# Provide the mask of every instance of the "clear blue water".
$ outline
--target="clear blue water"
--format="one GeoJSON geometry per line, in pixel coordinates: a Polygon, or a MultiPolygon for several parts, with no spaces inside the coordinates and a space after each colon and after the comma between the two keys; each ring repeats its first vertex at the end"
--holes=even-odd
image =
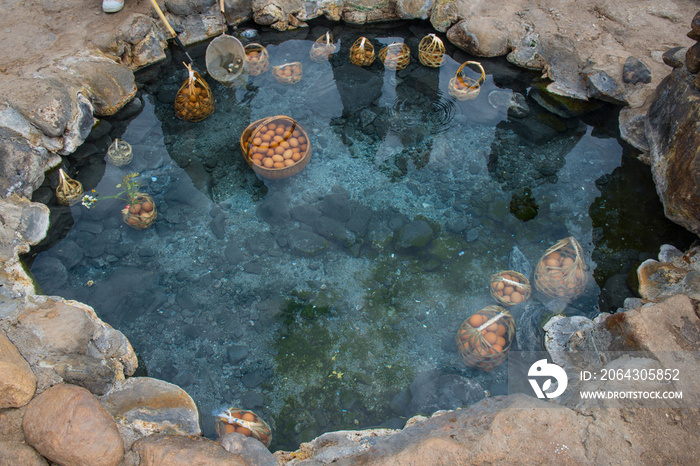
{"type": "MultiPolygon", "coordinates": [[[[46,187],[34,195],[52,205],[52,236],[27,259],[43,291],[92,304],[100,317],[125,333],[141,358],[141,372],[181,385],[199,405],[204,435],[214,436],[211,410],[225,405],[255,410],[273,426],[273,448],[293,448],[325,431],[381,425],[400,427],[410,415],[458,407],[505,391],[505,367],[486,374],[462,365],[453,338],[464,318],[493,302],[488,290],[489,275],[508,268],[516,247],[533,268],[546,249],[564,236],[575,236],[583,246],[592,279],[581,297],[565,305],[538,294],[511,310],[518,323],[517,348],[532,349],[541,347],[541,325],[551,313],[596,316],[600,304],[627,297],[624,282],[605,299],[597,282],[626,275],[634,264],[671,238],[686,239],[663,219],[647,170],[627,156],[615,133],[616,110],[605,106],[578,119],[548,112],[530,74],[516,69],[503,60],[482,60],[488,76],[477,99],[460,103],[447,95],[447,83],[462,62],[473,58],[450,48],[447,63],[440,69],[425,68],[417,61],[417,43],[429,30],[425,24],[398,24],[365,29],[331,25],[341,50],[327,63],[310,62],[308,52],[324,25],[289,33],[262,30],[252,39],[267,46],[272,64],[298,60],[304,64],[304,80],[292,86],[277,84],[269,73],[250,79],[245,88],[228,88],[208,78],[216,99],[216,113],[199,124],[176,120],[171,109],[175,93],[185,77],[178,50],[168,61],[138,72],[141,108],[135,103],[136,116],[121,114],[98,125],[85,146],[68,161],[70,171],[89,188],[108,195],[127,173],[138,172],[147,192],[155,199],[160,214],[154,227],[139,232],[122,224],[118,203],[107,201],[92,209],[57,207],[46,187]],[[299,175],[279,181],[260,180],[244,162],[238,146],[239,135],[252,120],[279,114],[291,115],[308,131],[313,148],[312,161],[299,175]],[[362,34],[378,45],[404,39],[413,51],[411,66],[401,72],[385,71],[378,61],[366,70],[348,63],[348,47],[362,34]],[[419,248],[400,248],[399,234],[409,221],[425,219],[433,229],[429,244],[419,248]],[[119,168],[104,163],[105,149],[114,136],[131,143],[135,156],[130,166],[119,168]],[[518,92],[530,109],[525,117],[508,116],[508,104],[518,92]],[[627,208],[646,196],[651,210],[627,208]],[[517,206],[537,209],[515,216],[517,206]]],[[[190,50],[202,72],[204,45],[190,50]]]]}

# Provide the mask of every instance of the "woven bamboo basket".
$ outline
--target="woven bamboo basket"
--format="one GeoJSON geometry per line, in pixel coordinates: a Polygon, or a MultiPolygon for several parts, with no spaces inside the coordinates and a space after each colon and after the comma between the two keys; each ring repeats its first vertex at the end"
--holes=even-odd
{"type": "Polygon", "coordinates": [[[249,75],[256,76],[261,75],[269,70],[269,55],[265,47],[256,43],[252,43],[245,46],[246,63],[249,75]]]}
{"type": "Polygon", "coordinates": [[[186,64],[188,71],[188,77],[180,88],[176,96],[175,101],[174,108],[176,116],[184,120],[195,122],[202,121],[213,113],[215,108],[214,99],[212,92],[207,82],[195,71],[193,71],[190,64],[186,64]]]}
{"type": "Polygon", "coordinates": [[[337,51],[337,46],[333,42],[333,37],[330,32],[326,32],[326,34],[320,37],[315,41],[310,50],[310,57],[312,61],[321,63],[327,61],[331,55],[337,51]]]}
{"type": "Polygon", "coordinates": [[[578,297],[584,291],[588,278],[587,270],[581,246],[574,237],[568,237],[559,241],[546,251],[538,263],[535,273],[535,285],[538,290],[549,297],[563,299],[572,300],[578,297]]]}
{"type": "Polygon", "coordinates": [[[84,190],[82,185],[79,181],[72,179],[66,175],[63,169],[59,169],[59,182],[55,192],[59,203],[63,205],[70,206],[75,205],[81,201],[83,196],[84,190]]]}
{"type": "Polygon", "coordinates": [[[410,64],[410,48],[404,43],[393,43],[382,48],[379,52],[378,57],[383,63],[386,69],[399,71],[404,69],[410,64]]]}
{"type": "Polygon", "coordinates": [[[301,171],[308,163],[311,157],[311,145],[307,134],[301,126],[292,118],[284,115],[279,115],[254,121],[242,133],[240,139],[241,150],[247,163],[261,176],[268,179],[283,179],[294,175],[301,171]]]}
{"type": "Polygon", "coordinates": [[[491,277],[490,288],[492,297],[501,305],[508,306],[512,306],[528,300],[531,294],[531,286],[528,278],[523,274],[510,270],[495,273],[491,277]]]}
{"type": "Polygon", "coordinates": [[[267,447],[271,444],[272,436],[270,426],[259,416],[253,412],[233,407],[231,407],[214,413],[215,421],[215,430],[219,436],[235,432],[257,439],[267,447]]]}
{"type": "Polygon", "coordinates": [[[123,219],[126,224],[136,229],[145,229],[153,225],[157,217],[157,210],[154,201],[148,194],[142,193],[137,193],[134,201],[123,209],[122,210],[123,219]]]}
{"type": "Polygon", "coordinates": [[[500,306],[492,305],[484,308],[465,320],[460,327],[455,338],[460,355],[465,365],[483,370],[488,372],[505,361],[515,335],[515,322],[511,314],[500,306]]]}
{"type": "Polygon", "coordinates": [[[128,165],[133,160],[133,154],[131,145],[123,140],[115,139],[108,149],[107,154],[107,161],[115,166],[120,167],[128,165]]]}
{"type": "Polygon", "coordinates": [[[350,52],[350,62],[358,66],[365,67],[372,65],[376,57],[375,54],[374,47],[366,37],[362,36],[355,41],[351,47],[350,52]]]}
{"type": "Polygon", "coordinates": [[[471,61],[467,61],[460,66],[454,76],[449,80],[448,91],[449,95],[459,100],[471,100],[476,98],[479,94],[481,86],[486,79],[485,70],[479,62],[471,61]],[[478,80],[464,75],[464,69],[467,65],[478,69],[480,73],[478,80]]]}
{"type": "Polygon", "coordinates": [[[299,62],[292,62],[281,65],[272,67],[272,73],[277,81],[283,84],[294,84],[301,81],[303,73],[303,65],[299,62]]]}
{"type": "Polygon", "coordinates": [[[425,36],[419,43],[419,61],[425,66],[436,68],[440,67],[444,62],[444,56],[446,52],[445,46],[441,39],[432,33],[425,36]]]}

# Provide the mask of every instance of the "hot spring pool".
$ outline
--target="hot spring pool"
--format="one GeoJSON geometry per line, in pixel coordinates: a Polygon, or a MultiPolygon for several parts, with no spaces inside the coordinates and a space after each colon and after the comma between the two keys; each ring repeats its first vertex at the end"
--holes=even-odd
{"type": "MultiPolygon", "coordinates": [[[[91,209],[58,206],[48,187],[56,184],[55,173],[34,196],[52,208],[51,236],[25,258],[43,291],[91,304],[101,318],[126,334],[141,359],[140,372],[181,385],[199,405],[204,435],[214,436],[212,409],[233,405],[257,412],[273,426],[273,449],[292,449],[326,431],[382,425],[399,428],[412,415],[459,407],[505,391],[506,367],[486,373],[463,366],[453,340],[465,317],[494,302],[488,289],[490,274],[505,269],[534,267],[545,250],[561,238],[575,236],[582,245],[591,278],[582,296],[565,306],[534,291],[531,299],[510,309],[517,323],[516,349],[541,349],[541,325],[554,313],[589,316],[615,309],[630,292],[626,278],[637,262],[657,253],[660,243],[688,246],[693,237],[664,219],[648,168],[629,156],[616,134],[617,109],[602,104],[570,105],[545,95],[532,74],[511,67],[505,60],[481,60],[488,76],[475,100],[460,102],[446,94],[448,82],[462,62],[473,58],[448,46],[448,62],[439,69],[423,67],[417,60],[418,41],[432,30],[423,23],[378,25],[370,29],[319,23],[310,28],[287,33],[248,30],[249,40],[266,45],[272,64],[299,60],[304,66],[302,82],[292,85],[278,84],[269,73],[250,79],[246,87],[228,88],[207,77],[216,99],[216,113],[198,124],[175,119],[173,99],[185,76],[181,53],[136,74],[141,95],[115,117],[103,120],[80,149],[66,160],[66,169],[88,189],[110,194],[125,175],[134,171],[157,204],[158,220],[149,230],[134,230],[122,223],[119,204],[108,200],[91,209]],[[311,161],[299,175],[276,181],[259,179],[243,160],[237,141],[249,122],[273,115],[290,115],[306,129],[313,149],[311,161]],[[348,48],[362,34],[378,46],[402,39],[413,49],[411,64],[400,72],[386,71],[378,61],[366,69],[348,63],[348,48]],[[341,48],[327,63],[311,62],[308,49],[330,28],[341,48]],[[134,160],[122,169],[105,163],[106,148],[116,136],[132,144],[134,160]],[[413,243],[415,225],[428,223],[427,242],[413,243]]],[[[204,71],[204,44],[191,50],[197,70],[204,71]]]]}

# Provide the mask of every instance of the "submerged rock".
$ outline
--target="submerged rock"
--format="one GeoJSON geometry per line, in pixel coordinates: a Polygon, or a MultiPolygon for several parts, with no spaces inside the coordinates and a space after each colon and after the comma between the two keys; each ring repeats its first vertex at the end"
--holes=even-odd
{"type": "Polygon", "coordinates": [[[433,230],[427,221],[421,219],[410,222],[397,231],[395,239],[395,246],[401,249],[416,248],[421,248],[427,245],[433,237],[433,230]]]}

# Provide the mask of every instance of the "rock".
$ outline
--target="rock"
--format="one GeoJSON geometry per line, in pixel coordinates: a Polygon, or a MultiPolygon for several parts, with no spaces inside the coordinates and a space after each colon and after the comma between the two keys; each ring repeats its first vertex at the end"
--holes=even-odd
{"type": "Polygon", "coordinates": [[[420,374],[410,385],[410,401],[403,415],[409,417],[418,414],[432,413],[441,410],[454,409],[470,405],[484,398],[485,394],[483,387],[476,381],[459,375],[438,370],[432,370],[420,374]]]}
{"type": "Polygon", "coordinates": [[[484,57],[494,57],[506,55],[510,50],[508,40],[508,26],[504,19],[493,17],[482,17],[472,20],[463,20],[451,27],[447,32],[447,37],[452,43],[473,55],[484,57]]]}
{"type": "Polygon", "coordinates": [[[593,326],[592,320],[582,316],[575,316],[567,317],[560,315],[555,315],[547,321],[543,328],[545,332],[545,347],[551,358],[553,363],[557,364],[565,369],[569,369],[571,365],[567,354],[568,350],[568,342],[572,335],[577,332],[585,330],[593,326]]]}
{"type": "Polygon", "coordinates": [[[691,46],[687,51],[685,56],[685,60],[686,66],[689,72],[693,74],[700,72],[700,41],[691,46]]]}
{"type": "Polygon", "coordinates": [[[238,455],[243,458],[246,464],[253,464],[261,466],[273,466],[280,463],[271,452],[258,440],[239,433],[228,433],[216,440],[228,452],[238,455]]]}
{"type": "Polygon", "coordinates": [[[237,244],[232,243],[228,243],[224,249],[224,256],[230,265],[237,265],[245,259],[245,255],[241,249],[237,244]]]}
{"type": "Polygon", "coordinates": [[[17,349],[5,335],[4,332],[0,331],[0,373],[2,376],[0,379],[0,409],[7,408],[16,408],[26,405],[33,397],[36,389],[37,379],[26,360],[21,355],[17,349]]]}
{"type": "Polygon", "coordinates": [[[217,238],[221,240],[225,239],[226,231],[226,216],[222,213],[214,217],[210,222],[210,227],[212,231],[217,238]]]}
{"type": "Polygon", "coordinates": [[[685,56],[687,49],[683,47],[673,47],[664,52],[662,56],[664,63],[673,68],[680,68],[684,66],[685,62],[685,56]]]}
{"type": "Polygon", "coordinates": [[[683,280],[688,273],[688,270],[673,263],[662,263],[649,259],[641,264],[637,270],[637,275],[639,283],[639,289],[638,291],[642,298],[653,301],[666,298],[682,292],[682,288],[683,280]]]}
{"type": "Polygon", "coordinates": [[[599,70],[595,70],[585,74],[585,81],[586,79],[588,93],[590,97],[617,105],[625,105],[627,102],[624,95],[613,78],[610,77],[605,71],[599,70]]]}
{"type": "Polygon", "coordinates": [[[227,354],[228,362],[232,365],[236,365],[247,357],[249,353],[248,347],[245,345],[231,345],[227,350],[227,354]]]}
{"type": "Polygon", "coordinates": [[[28,244],[37,244],[47,233],[49,217],[49,208],[42,204],[32,203],[20,196],[30,197],[33,190],[37,188],[43,181],[43,173],[38,172],[49,168],[49,158],[45,157],[46,164],[41,163],[39,159],[28,156],[33,152],[28,146],[13,146],[12,142],[6,139],[2,128],[0,128],[0,171],[0,190],[7,199],[3,201],[0,210],[0,217],[3,221],[2,228],[0,232],[0,259],[8,260],[15,254],[28,252],[28,244]],[[21,177],[11,175],[22,173],[21,177]],[[32,161],[29,166],[26,161],[32,161]],[[35,179],[31,173],[36,175],[35,179]]]}
{"type": "Polygon", "coordinates": [[[290,217],[288,202],[288,199],[282,193],[276,193],[266,196],[259,204],[256,211],[258,218],[268,223],[275,225],[280,225],[287,222],[290,217]]]}
{"type": "Polygon", "coordinates": [[[72,57],[64,59],[59,66],[76,78],[78,82],[89,90],[92,104],[94,105],[94,113],[98,116],[106,116],[113,115],[135,96],[137,91],[133,73],[129,68],[106,58],[92,56],[90,57],[72,57]]]}
{"type": "Polygon", "coordinates": [[[140,437],[161,433],[174,433],[184,435],[200,435],[201,431],[199,425],[199,413],[196,405],[190,396],[182,389],[176,385],[157,379],[146,377],[132,377],[118,383],[110,392],[100,398],[100,402],[106,411],[122,424],[131,428],[140,437]]]}
{"type": "Polygon", "coordinates": [[[645,122],[648,108],[644,107],[639,107],[635,108],[629,107],[625,107],[620,110],[618,119],[619,123],[620,134],[623,139],[631,145],[640,151],[645,152],[649,152],[649,146],[645,130],[645,122]]]}
{"type": "Polygon", "coordinates": [[[410,222],[399,230],[395,239],[395,244],[399,249],[416,248],[421,248],[427,245],[431,240],[433,236],[433,231],[430,225],[427,221],[418,219],[410,222]]]}
{"type": "Polygon", "coordinates": [[[193,1],[185,0],[165,0],[164,3],[168,11],[176,15],[183,16],[195,15],[204,12],[205,9],[213,4],[214,0],[197,0],[193,1]]]}
{"type": "Polygon", "coordinates": [[[632,56],[631,56],[626,59],[623,69],[623,81],[626,83],[635,84],[642,83],[647,84],[651,82],[651,70],[640,60],[632,56]]]}
{"type": "Polygon", "coordinates": [[[418,19],[425,20],[430,18],[431,10],[434,6],[434,0],[397,0],[395,8],[396,8],[396,13],[399,18],[408,20],[413,19],[418,19]]]}
{"type": "Polygon", "coordinates": [[[325,217],[321,217],[313,224],[315,232],[329,240],[336,241],[347,247],[349,247],[355,243],[355,235],[347,229],[345,228],[344,224],[333,218],[325,217]]]}
{"type": "Polygon", "coordinates": [[[151,271],[131,267],[116,267],[109,276],[95,284],[87,302],[97,307],[100,311],[100,315],[111,323],[118,325],[122,320],[135,313],[141,313],[152,304],[159,289],[156,278],[151,271]],[[126,293],[114,293],[114,290],[130,290],[126,293]]]}
{"type": "Polygon", "coordinates": [[[696,181],[700,175],[700,100],[698,90],[693,87],[693,77],[685,69],[675,69],[659,86],[649,109],[645,126],[647,138],[649,142],[651,167],[657,191],[663,204],[666,217],[697,235],[700,235],[700,186],[696,181]]]}
{"type": "Polygon", "coordinates": [[[22,442],[11,442],[0,440],[0,464],[10,465],[33,466],[47,466],[48,462],[33,448],[22,442]]]}
{"type": "Polygon", "coordinates": [[[230,453],[217,443],[202,437],[185,436],[162,434],[156,434],[142,438],[133,444],[132,450],[138,454],[140,466],[170,466],[191,464],[211,464],[235,466],[245,466],[249,464],[239,455],[230,453]]]}
{"type": "Polygon", "coordinates": [[[115,421],[100,405],[96,398],[86,390],[76,386],[61,384],[48,389],[33,399],[29,404],[22,424],[27,443],[48,459],[56,463],[87,466],[116,465],[120,463],[124,455],[124,446],[115,421]]]}
{"type": "Polygon", "coordinates": [[[289,248],[295,253],[304,256],[313,256],[318,254],[328,247],[328,242],[322,237],[312,232],[301,230],[293,230],[289,236],[289,248]]]}
{"type": "Polygon", "coordinates": [[[66,269],[70,270],[82,261],[83,257],[83,252],[81,247],[73,240],[65,239],[59,244],[55,246],[51,249],[51,253],[62,262],[66,269]]]}
{"type": "Polygon", "coordinates": [[[508,105],[507,112],[508,116],[518,118],[524,118],[530,114],[530,109],[526,99],[521,93],[517,92],[513,92],[510,101],[508,105]]]}
{"type": "Polygon", "coordinates": [[[262,375],[260,370],[256,370],[251,372],[246,373],[241,379],[242,384],[248,389],[252,389],[258,387],[262,383],[263,379],[262,375]]]}
{"type": "Polygon", "coordinates": [[[72,354],[63,356],[51,357],[44,359],[39,363],[44,367],[50,367],[67,383],[85,388],[95,395],[102,395],[110,389],[116,380],[116,376],[120,371],[108,366],[109,361],[88,356],[72,354]]]}
{"type": "Polygon", "coordinates": [[[43,254],[38,256],[32,265],[31,272],[35,278],[40,283],[45,283],[45,292],[52,294],[59,292],[65,284],[67,280],[68,274],[66,267],[59,259],[46,254],[43,254]]]}
{"type": "Polygon", "coordinates": [[[313,225],[321,214],[318,208],[312,205],[304,204],[290,208],[289,212],[292,218],[297,221],[309,225],[313,225]]]}

